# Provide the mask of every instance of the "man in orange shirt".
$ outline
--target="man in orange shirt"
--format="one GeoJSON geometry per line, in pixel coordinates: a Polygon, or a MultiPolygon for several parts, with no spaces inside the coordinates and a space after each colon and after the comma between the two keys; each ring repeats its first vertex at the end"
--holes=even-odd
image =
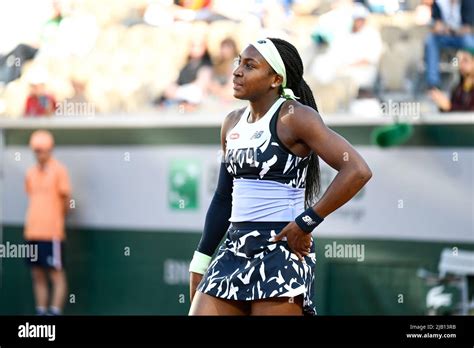
{"type": "Polygon", "coordinates": [[[28,243],[37,247],[38,257],[34,260],[28,260],[31,266],[33,286],[37,315],[43,315],[47,314],[56,315],[61,314],[66,295],[67,287],[66,276],[63,267],[63,246],[65,238],[64,223],[66,214],[68,210],[71,191],[67,169],[62,164],[52,157],[54,142],[53,136],[48,131],[40,130],[32,134],[30,140],[30,146],[34,152],[38,163],[27,171],[25,182],[25,188],[29,198],[29,204],[26,218],[24,234],[25,239],[28,243]],[[48,281],[48,275],[52,283],[53,290],[49,312],[47,309],[49,296],[48,281]]]}

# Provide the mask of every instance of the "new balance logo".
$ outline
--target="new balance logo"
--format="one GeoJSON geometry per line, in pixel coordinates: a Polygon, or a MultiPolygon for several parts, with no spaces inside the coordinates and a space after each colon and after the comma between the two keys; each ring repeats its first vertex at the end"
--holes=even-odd
{"type": "Polygon", "coordinates": [[[309,226],[310,226],[316,223],[309,215],[306,215],[302,217],[302,220],[309,226]]]}
{"type": "Polygon", "coordinates": [[[250,139],[251,140],[260,138],[263,133],[263,131],[256,131],[252,136],[250,139]]]}

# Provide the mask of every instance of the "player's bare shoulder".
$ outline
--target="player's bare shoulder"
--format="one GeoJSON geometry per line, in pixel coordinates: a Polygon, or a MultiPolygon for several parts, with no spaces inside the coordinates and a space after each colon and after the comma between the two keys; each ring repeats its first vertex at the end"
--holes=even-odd
{"type": "Polygon", "coordinates": [[[291,129],[302,129],[306,128],[310,124],[316,122],[314,121],[322,122],[320,114],[315,110],[309,106],[300,103],[300,102],[293,100],[287,100],[283,105],[280,114],[280,119],[283,124],[291,129]]]}
{"type": "Polygon", "coordinates": [[[227,116],[226,116],[223,122],[221,130],[221,136],[222,136],[224,140],[227,134],[239,121],[245,109],[245,107],[244,107],[231,111],[227,116]]]}

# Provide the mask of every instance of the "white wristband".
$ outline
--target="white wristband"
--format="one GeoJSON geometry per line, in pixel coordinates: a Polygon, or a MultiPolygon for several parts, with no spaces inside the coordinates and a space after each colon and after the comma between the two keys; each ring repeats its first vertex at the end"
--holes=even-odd
{"type": "Polygon", "coordinates": [[[204,274],[206,271],[211,261],[212,257],[197,251],[195,251],[191,262],[189,268],[189,272],[192,272],[200,274],[204,274]]]}

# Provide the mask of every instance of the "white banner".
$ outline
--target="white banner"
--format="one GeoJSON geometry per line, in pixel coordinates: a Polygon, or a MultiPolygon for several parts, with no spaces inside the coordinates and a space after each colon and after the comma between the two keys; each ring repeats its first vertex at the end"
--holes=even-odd
{"type": "MultiPolygon", "coordinates": [[[[68,225],[95,228],[186,231],[201,232],[206,212],[216,184],[219,159],[219,146],[200,145],[166,146],[58,146],[55,151],[56,158],[66,165],[71,176],[75,206],[68,218],[68,225]]],[[[348,203],[326,218],[314,234],[323,237],[345,237],[379,239],[402,239],[474,242],[474,201],[473,174],[474,152],[473,148],[442,148],[428,147],[381,149],[368,147],[357,147],[373,171],[373,177],[364,189],[348,203]]],[[[3,200],[5,224],[23,225],[28,200],[24,190],[24,176],[28,167],[34,164],[33,153],[26,147],[9,146],[6,150],[4,160],[4,179],[3,200]]],[[[322,162],[323,192],[337,172],[322,162]]]]}

